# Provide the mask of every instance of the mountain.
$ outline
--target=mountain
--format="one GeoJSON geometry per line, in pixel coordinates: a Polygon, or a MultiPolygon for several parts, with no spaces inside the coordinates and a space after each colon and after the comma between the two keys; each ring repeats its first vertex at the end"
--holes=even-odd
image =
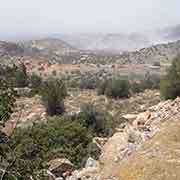
{"type": "Polygon", "coordinates": [[[72,52],[76,52],[77,50],[67,43],[59,39],[51,38],[44,38],[44,39],[28,41],[26,41],[22,43],[20,43],[20,45],[26,48],[32,49],[36,49],[37,50],[43,54],[47,54],[48,55],[50,53],[54,53],[58,55],[67,54],[72,52]]]}
{"type": "Polygon", "coordinates": [[[73,34],[67,35],[69,34],[64,35],[60,35],[59,37],[73,46],[82,50],[101,51],[113,52],[131,50],[137,50],[135,49],[146,47],[151,45],[147,37],[138,33],[127,34],[125,33],[118,33],[114,34],[112,33],[104,34],[98,33],[100,34],[94,34],[88,33],[86,34],[73,34]]]}
{"type": "Polygon", "coordinates": [[[131,51],[138,50],[142,48],[147,47],[158,44],[163,43],[180,40],[180,25],[177,25],[177,26],[165,28],[157,30],[143,32],[135,33],[83,33],[55,35],[55,37],[59,38],[72,45],[72,46],[82,50],[103,51],[114,52],[131,51]]]}
{"type": "Polygon", "coordinates": [[[149,48],[143,48],[137,51],[129,52],[123,52],[119,57],[119,61],[121,62],[138,64],[151,63],[156,62],[167,63],[171,63],[172,59],[176,57],[176,56],[180,54],[180,41],[176,41],[176,42],[160,44],[148,47],[149,48]]]}
{"type": "Polygon", "coordinates": [[[66,61],[73,59],[73,56],[78,53],[79,55],[79,51],[67,43],[58,39],[46,38],[44,39],[36,40],[20,42],[18,43],[10,42],[0,41],[0,63],[3,64],[8,64],[15,63],[19,60],[23,60],[28,59],[32,61],[35,60],[40,60],[52,62],[66,63],[66,61]],[[68,57],[70,56],[71,58],[68,57]]]}

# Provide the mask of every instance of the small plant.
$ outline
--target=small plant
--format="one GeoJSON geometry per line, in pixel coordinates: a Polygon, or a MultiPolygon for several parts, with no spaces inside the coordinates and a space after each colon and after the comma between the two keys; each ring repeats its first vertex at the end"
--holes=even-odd
{"type": "Polygon", "coordinates": [[[45,104],[47,111],[47,113],[51,116],[57,115],[61,115],[64,111],[64,106],[63,99],[66,97],[67,93],[66,87],[63,81],[61,80],[48,80],[43,83],[41,90],[42,98],[45,104]]]}

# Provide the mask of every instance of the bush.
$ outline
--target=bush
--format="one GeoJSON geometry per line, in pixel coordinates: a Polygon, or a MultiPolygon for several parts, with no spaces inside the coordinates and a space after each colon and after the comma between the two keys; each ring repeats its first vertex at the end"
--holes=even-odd
{"type": "Polygon", "coordinates": [[[140,83],[134,82],[132,82],[131,85],[131,91],[134,93],[138,93],[142,92],[147,89],[151,89],[151,90],[155,89],[159,89],[160,87],[160,77],[159,77],[155,75],[151,75],[148,73],[147,73],[144,78],[144,79],[139,82],[140,83]]]}
{"type": "Polygon", "coordinates": [[[104,81],[100,83],[97,89],[97,94],[100,95],[104,95],[105,93],[106,87],[107,89],[108,81],[104,81]]]}
{"type": "Polygon", "coordinates": [[[13,88],[8,87],[8,85],[6,81],[1,79],[0,80],[0,121],[3,123],[9,119],[10,115],[13,111],[14,104],[15,102],[15,98],[17,94],[16,91],[13,90],[13,88]]]}
{"type": "Polygon", "coordinates": [[[144,91],[144,90],[141,83],[133,82],[131,85],[131,91],[134,93],[139,93],[144,91]]]}
{"type": "Polygon", "coordinates": [[[80,167],[82,162],[85,157],[87,158],[88,152],[88,144],[92,141],[92,137],[88,130],[79,123],[73,120],[74,117],[68,116],[61,118],[53,118],[48,120],[47,124],[36,124],[32,127],[25,129],[16,129],[12,138],[12,147],[15,151],[16,160],[11,170],[17,171],[22,177],[26,178],[35,172],[42,169],[46,167],[46,162],[53,159],[58,158],[67,158],[78,167],[80,167]]]}
{"type": "Polygon", "coordinates": [[[78,121],[86,127],[91,132],[95,135],[93,136],[100,136],[105,137],[103,136],[108,136],[112,135],[113,127],[114,129],[113,123],[113,119],[108,113],[103,111],[96,107],[91,104],[83,104],[81,108],[81,111],[78,116],[78,121]]]}
{"type": "Polygon", "coordinates": [[[67,94],[66,87],[63,81],[61,80],[55,80],[51,79],[53,80],[49,80],[43,83],[41,91],[43,101],[44,101],[47,111],[47,113],[51,116],[57,115],[61,115],[64,111],[64,105],[63,100],[67,94]]]}
{"type": "Polygon", "coordinates": [[[18,67],[16,73],[15,71],[16,86],[22,88],[22,87],[26,87],[28,84],[28,77],[26,69],[26,67],[22,62],[19,67],[19,69],[18,67]]]}
{"type": "Polygon", "coordinates": [[[105,95],[109,97],[116,98],[121,98],[128,97],[130,93],[130,85],[128,80],[116,79],[112,79],[110,80],[106,80],[100,83],[100,84],[97,89],[97,94],[100,95],[105,95]]]}
{"type": "Polygon", "coordinates": [[[29,86],[31,89],[30,93],[29,93],[28,97],[32,97],[37,94],[40,94],[41,90],[42,83],[43,85],[42,78],[41,77],[35,74],[33,74],[29,76],[29,86]]]}
{"type": "Polygon", "coordinates": [[[28,84],[28,77],[26,69],[26,67],[22,62],[19,67],[14,64],[14,65],[10,67],[11,66],[8,66],[6,67],[4,77],[7,81],[9,86],[13,87],[17,87],[22,88],[27,86],[28,84]]]}
{"type": "Polygon", "coordinates": [[[79,86],[80,89],[95,89],[97,86],[97,80],[90,77],[88,78],[81,78],[79,86]]]}
{"type": "Polygon", "coordinates": [[[42,82],[42,78],[39,76],[35,74],[33,74],[29,76],[29,84],[30,88],[37,89],[39,89],[40,85],[41,87],[42,82]]]}
{"type": "Polygon", "coordinates": [[[176,57],[173,61],[171,66],[168,72],[166,77],[161,82],[160,89],[162,98],[167,99],[174,99],[178,96],[180,96],[180,56],[176,57]]]}
{"type": "Polygon", "coordinates": [[[130,87],[129,82],[126,80],[114,79],[110,81],[109,80],[107,87],[105,91],[105,95],[109,97],[116,98],[121,98],[128,97],[130,92],[129,93],[130,87]]]}

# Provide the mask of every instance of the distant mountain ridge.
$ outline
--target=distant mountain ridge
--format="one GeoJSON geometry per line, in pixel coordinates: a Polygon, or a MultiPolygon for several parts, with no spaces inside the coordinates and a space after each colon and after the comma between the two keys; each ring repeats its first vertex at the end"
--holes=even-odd
{"type": "Polygon", "coordinates": [[[60,38],[74,47],[75,47],[82,50],[103,51],[115,52],[130,51],[138,50],[142,48],[147,47],[158,44],[172,42],[170,41],[175,41],[180,40],[180,25],[175,26],[154,31],[150,31],[139,33],[91,33],[69,34],[55,35],[55,37],[60,38]]]}
{"type": "MultiPolygon", "coordinates": [[[[100,63],[106,64],[111,63],[116,63],[125,64],[129,63],[134,64],[139,64],[158,62],[170,63],[172,59],[176,56],[180,54],[180,40],[169,43],[169,41],[178,37],[179,37],[179,28],[175,28],[173,31],[168,29],[164,30],[161,34],[161,38],[164,36],[167,42],[163,43],[157,43],[162,41],[162,39],[157,40],[160,35],[149,32],[156,41],[155,45],[151,45],[144,47],[142,44],[146,44],[147,45],[149,41],[145,38],[139,34],[135,36],[136,35],[129,35],[130,39],[128,39],[129,46],[135,46],[137,41],[141,43],[142,48],[129,51],[122,51],[113,49],[109,49],[109,45],[113,46],[115,42],[118,46],[120,34],[110,34],[106,35],[102,41],[104,45],[102,50],[81,50],[68,43],[63,40],[56,38],[47,38],[36,40],[26,41],[18,43],[14,43],[10,42],[0,41],[0,63],[6,63],[8,64],[20,60],[27,59],[31,61],[38,61],[36,60],[44,61],[52,63],[73,64],[86,63],[91,63],[95,64],[100,63]],[[134,44],[129,42],[133,41],[134,44]],[[116,43],[114,40],[116,38],[116,43]],[[111,40],[112,42],[108,42],[111,40]]],[[[93,39],[94,43],[103,37],[96,33],[96,36],[93,35],[89,42],[93,39]]],[[[123,40],[127,42],[127,37],[120,36],[123,40]]],[[[88,36],[86,44],[88,45],[88,36]]],[[[83,39],[84,43],[86,41],[83,39]]],[[[83,46],[83,43],[80,45],[83,46]]]]}

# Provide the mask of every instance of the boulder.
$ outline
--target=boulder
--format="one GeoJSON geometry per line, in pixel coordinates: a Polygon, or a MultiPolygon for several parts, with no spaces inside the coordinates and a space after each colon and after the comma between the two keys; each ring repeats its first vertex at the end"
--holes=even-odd
{"type": "Polygon", "coordinates": [[[49,171],[58,177],[66,176],[66,175],[71,173],[73,171],[74,167],[74,165],[67,159],[63,158],[61,159],[60,157],[59,159],[55,159],[48,162],[49,170],[49,171]]]}
{"type": "Polygon", "coordinates": [[[137,116],[136,120],[132,122],[134,123],[132,124],[135,128],[139,128],[144,127],[144,125],[148,122],[146,121],[150,120],[151,116],[151,112],[150,111],[146,111],[146,112],[141,113],[138,115],[137,116]]]}

